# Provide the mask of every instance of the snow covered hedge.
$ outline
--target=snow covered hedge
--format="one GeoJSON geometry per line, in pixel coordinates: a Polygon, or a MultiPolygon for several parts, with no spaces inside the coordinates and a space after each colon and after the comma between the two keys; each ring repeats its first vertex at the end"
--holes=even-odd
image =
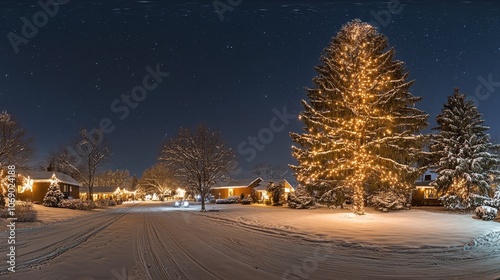
{"type": "Polygon", "coordinates": [[[95,202],[94,202],[86,200],[74,199],[70,200],[62,200],[59,206],[59,207],[64,208],[74,209],[83,210],[91,210],[99,207],[98,206],[95,202]]]}
{"type": "Polygon", "coordinates": [[[117,204],[117,202],[113,199],[101,199],[94,201],[97,207],[112,206],[116,206],[117,204]]]}
{"type": "Polygon", "coordinates": [[[495,220],[498,214],[498,210],[495,208],[488,206],[480,206],[475,209],[475,213],[478,218],[487,221],[495,220]]]}
{"type": "Polygon", "coordinates": [[[381,211],[386,212],[390,210],[396,210],[409,209],[410,205],[409,196],[405,192],[396,190],[381,190],[372,195],[367,199],[370,205],[375,207],[376,209],[381,211]]]}
{"type": "MultiPolygon", "coordinates": [[[[15,217],[17,218],[16,222],[34,222],[37,218],[37,213],[33,206],[32,202],[16,201],[15,208],[15,217]]],[[[0,213],[1,218],[6,218],[10,217],[8,208],[4,208],[0,213]]]]}

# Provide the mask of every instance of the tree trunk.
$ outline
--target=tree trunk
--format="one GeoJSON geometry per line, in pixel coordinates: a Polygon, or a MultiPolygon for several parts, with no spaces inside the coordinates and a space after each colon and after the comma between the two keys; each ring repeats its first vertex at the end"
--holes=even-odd
{"type": "Polygon", "coordinates": [[[364,193],[363,182],[356,182],[354,188],[353,203],[354,209],[354,213],[357,215],[363,215],[365,214],[364,209],[364,193]]]}
{"type": "Polygon", "coordinates": [[[93,201],[93,187],[89,185],[89,195],[88,200],[93,201]]]}
{"type": "Polygon", "coordinates": [[[205,193],[203,190],[201,193],[201,206],[202,204],[201,209],[201,211],[206,211],[205,208],[205,193]]]}

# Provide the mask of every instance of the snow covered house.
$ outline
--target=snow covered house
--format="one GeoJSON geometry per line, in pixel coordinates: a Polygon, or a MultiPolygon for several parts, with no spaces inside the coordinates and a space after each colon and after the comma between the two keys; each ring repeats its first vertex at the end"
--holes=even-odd
{"type": "Polygon", "coordinates": [[[263,180],[259,177],[255,179],[243,179],[226,181],[217,183],[216,185],[211,188],[211,194],[217,199],[222,198],[226,198],[230,196],[241,196],[242,194],[245,196],[250,195],[253,189],[258,186],[263,180]]]}
{"type": "Polygon", "coordinates": [[[18,171],[18,179],[16,180],[17,190],[17,200],[21,201],[42,202],[48,190],[52,176],[54,175],[58,182],[60,190],[64,193],[65,198],[71,197],[75,198],[79,198],[82,185],[69,175],[58,172],[36,171],[18,171]]]}
{"type": "MultiPolygon", "coordinates": [[[[93,200],[104,199],[116,199],[114,200],[120,199],[126,201],[130,198],[132,199],[134,198],[136,193],[135,191],[127,190],[126,188],[122,188],[113,186],[94,186],[92,190],[93,194],[93,200]]],[[[82,194],[82,199],[87,199],[87,194],[85,193],[86,194],[82,194]]]]}
{"type": "MultiPolygon", "coordinates": [[[[93,194],[93,200],[104,199],[114,198],[114,197],[119,190],[119,188],[118,187],[110,186],[94,186],[92,190],[93,194]]],[[[87,193],[86,195],[82,195],[86,198],[87,193]]]]}
{"type": "Polygon", "coordinates": [[[240,196],[243,194],[245,197],[252,194],[252,190],[257,191],[257,196],[259,200],[268,199],[268,195],[266,189],[270,182],[272,182],[275,184],[283,184],[284,188],[284,197],[286,198],[289,192],[293,192],[295,190],[290,183],[285,179],[267,179],[265,180],[259,177],[254,179],[245,179],[233,180],[226,182],[220,182],[211,188],[211,193],[216,199],[220,198],[224,199],[230,196],[240,196]]]}
{"type": "Polygon", "coordinates": [[[437,206],[441,204],[438,198],[438,194],[437,189],[430,184],[435,180],[431,178],[433,174],[427,173],[423,175],[423,178],[415,183],[415,188],[412,194],[412,205],[417,206],[437,206]]]}

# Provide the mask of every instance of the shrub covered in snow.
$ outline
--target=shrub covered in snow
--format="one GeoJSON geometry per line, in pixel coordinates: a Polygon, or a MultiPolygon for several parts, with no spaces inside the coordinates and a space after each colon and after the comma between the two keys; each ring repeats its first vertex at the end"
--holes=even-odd
{"type": "Polygon", "coordinates": [[[310,195],[304,186],[300,185],[295,189],[295,192],[291,192],[290,195],[288,202],[288,206],[291,208],[296,209],[306,209],[310,208],[314,206],[315,202],[314,198],[310,195]]]}
{"type": "Polygon", "coordinates": [[[342,187],[339,187],[332,189],[325,192],[321,195],[317,201],[320,204],[325,205],[332,209],[341,208],[345,209],[349,209],[350,207],[351,206],[346,203],[350,201],[350,194],[346,192],[346,190],[342,187]]]}
{"type": "Polygon", "coordinates": [[[241,201],[241,204],[245,205],[249,205],[249,204],[253,203],[253,199],[250,197],[245,197],[247,198],[243,198],[241,201]]]}
{"type": "Polygon", "coordinates": [[[97,204],[93,202],[88,200],[73,199],[71,200],[62,200],[60,204],[60,208],[65,208],[83,210],[91,210],[97,208],[98,208],[97,204]]]}
{"type": "Polygon", "coordinates": [[[100,199],[93,202],[100,207],[111,206],[116,206],[117,204],[115,200],[113,199],[100,199]]]}
{"type": "MultiPolygon", "coordinates": [[[[17,219],[17,222],[34,222],[37,218],[37,213],[33,206],[32,202],[16,201],[15,207],[15,211],[14,212],[17,219]]],[[[10,217],[9,212],[10,211],[6,208],[0,212],[2,214],[0,214],[2,218],[6,218],[10,217]]]]}
{"type": "Polygon", "coordinates": [[[498,213],[498,210],[495,208],[488,206],[480,206],[475,209],[475,215],[480,219],[487,221],[493,220],[497,217],[498,213]]]}
{"type": "Polygon", "coordinates": [[[60,203],[64,198],[64,195],[61,191],[59,187],[58,181],[55,177],[55,175],[54,174],[50,180],[50,185],[46,194],[43,200],[43,205],[49,207],[58,207],[60,203]]]}
{"type": "Polygon", "coordinates": [[[396,210],[409,209],[410,204],[409,197],[407,193],[401,190],[380,190],[369,197],[368,201],[370,205],[375,207],[376,209],[381,211],[386,212],[390,210],[396,210]]]}

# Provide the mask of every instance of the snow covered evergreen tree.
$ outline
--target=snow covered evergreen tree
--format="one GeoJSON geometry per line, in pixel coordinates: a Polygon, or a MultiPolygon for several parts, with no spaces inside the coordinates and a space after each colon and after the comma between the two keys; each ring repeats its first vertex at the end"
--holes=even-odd
{"type": "Polygon", "coordinates": [[[266,188],[266,192],[269,193],[270,199],[273,207],[274,206],[282,206],[283,202],[282,197],[284,193],[284,188],[283,184],[276,184],[273,182],[269,182],[268,186],[266,188]]]}
{"type": "Polygon", "coordinates": [[[64,198],[64,194],[61,191],[59,187],[59,182],[55,175],[56,174],[53,174],[50,180],[50,184],[47,192],[43,200],[43,205],[49,207],[58,207],[61,202],[64,198]]]}
{"type": "Polygon", "coordinates": [[[422,98],[411,95],[409,89],[413,82],[406,80],[408,76],[401,61],[394,60],[395,51],[391,48],[387,50],[388,44],[387,39],[372,26],[359,20],[355,20],[345,25],[325,50],[321,58],[322,64],[316,67],[317,75],[313,80],[315,87],[307,89],[308,102],[301,101],[305,109],[299,116],[306,126],[304,134],[291,133],[292,140],[302,147],[291,147],[299,165],[293,167],[299,182],[309,187],[325,190],[340,187],[345,187],[353,190],[353,206],[355,214],[364,215],[365,187],[375,188],[382,187],[410,187],[423,171],[416,163],[422,156],[422,146],[426,136],[418,134],[420,130],[427,126],[428,115],[414,106],[422,98]]]}
{"type": "Polygon", "coordinates": [[[490,137],[486,132],[489,128],[485,126],[482,117],[474,103],[466,98],[465,94],[460,93],[459,89],[455,89],[453,95],[449,96],[446,104],[436,119],[438,126],[434,129],[439,131],[433,136],[431,150],[435,156],[437,178],[434,183],[445,196],[456,196],[465,208],[472,208],[476,205],[470,205],[471,195],[487,195],[491,184],[497,181],[500,174],[498,167],[500,157],[494,151],[498,149],[498,145],[491,144],[490,137]]]}
{"type": "Polygon", "coordinates": [[[288,205],[290,208],[299,209],[307,209],[315,205],[315,201],[313,197],[309,194],[305,186],[299,185],[295,190],[294,192],[290,192],[289,194],[290,196],[288,201],[288,205]]]}

